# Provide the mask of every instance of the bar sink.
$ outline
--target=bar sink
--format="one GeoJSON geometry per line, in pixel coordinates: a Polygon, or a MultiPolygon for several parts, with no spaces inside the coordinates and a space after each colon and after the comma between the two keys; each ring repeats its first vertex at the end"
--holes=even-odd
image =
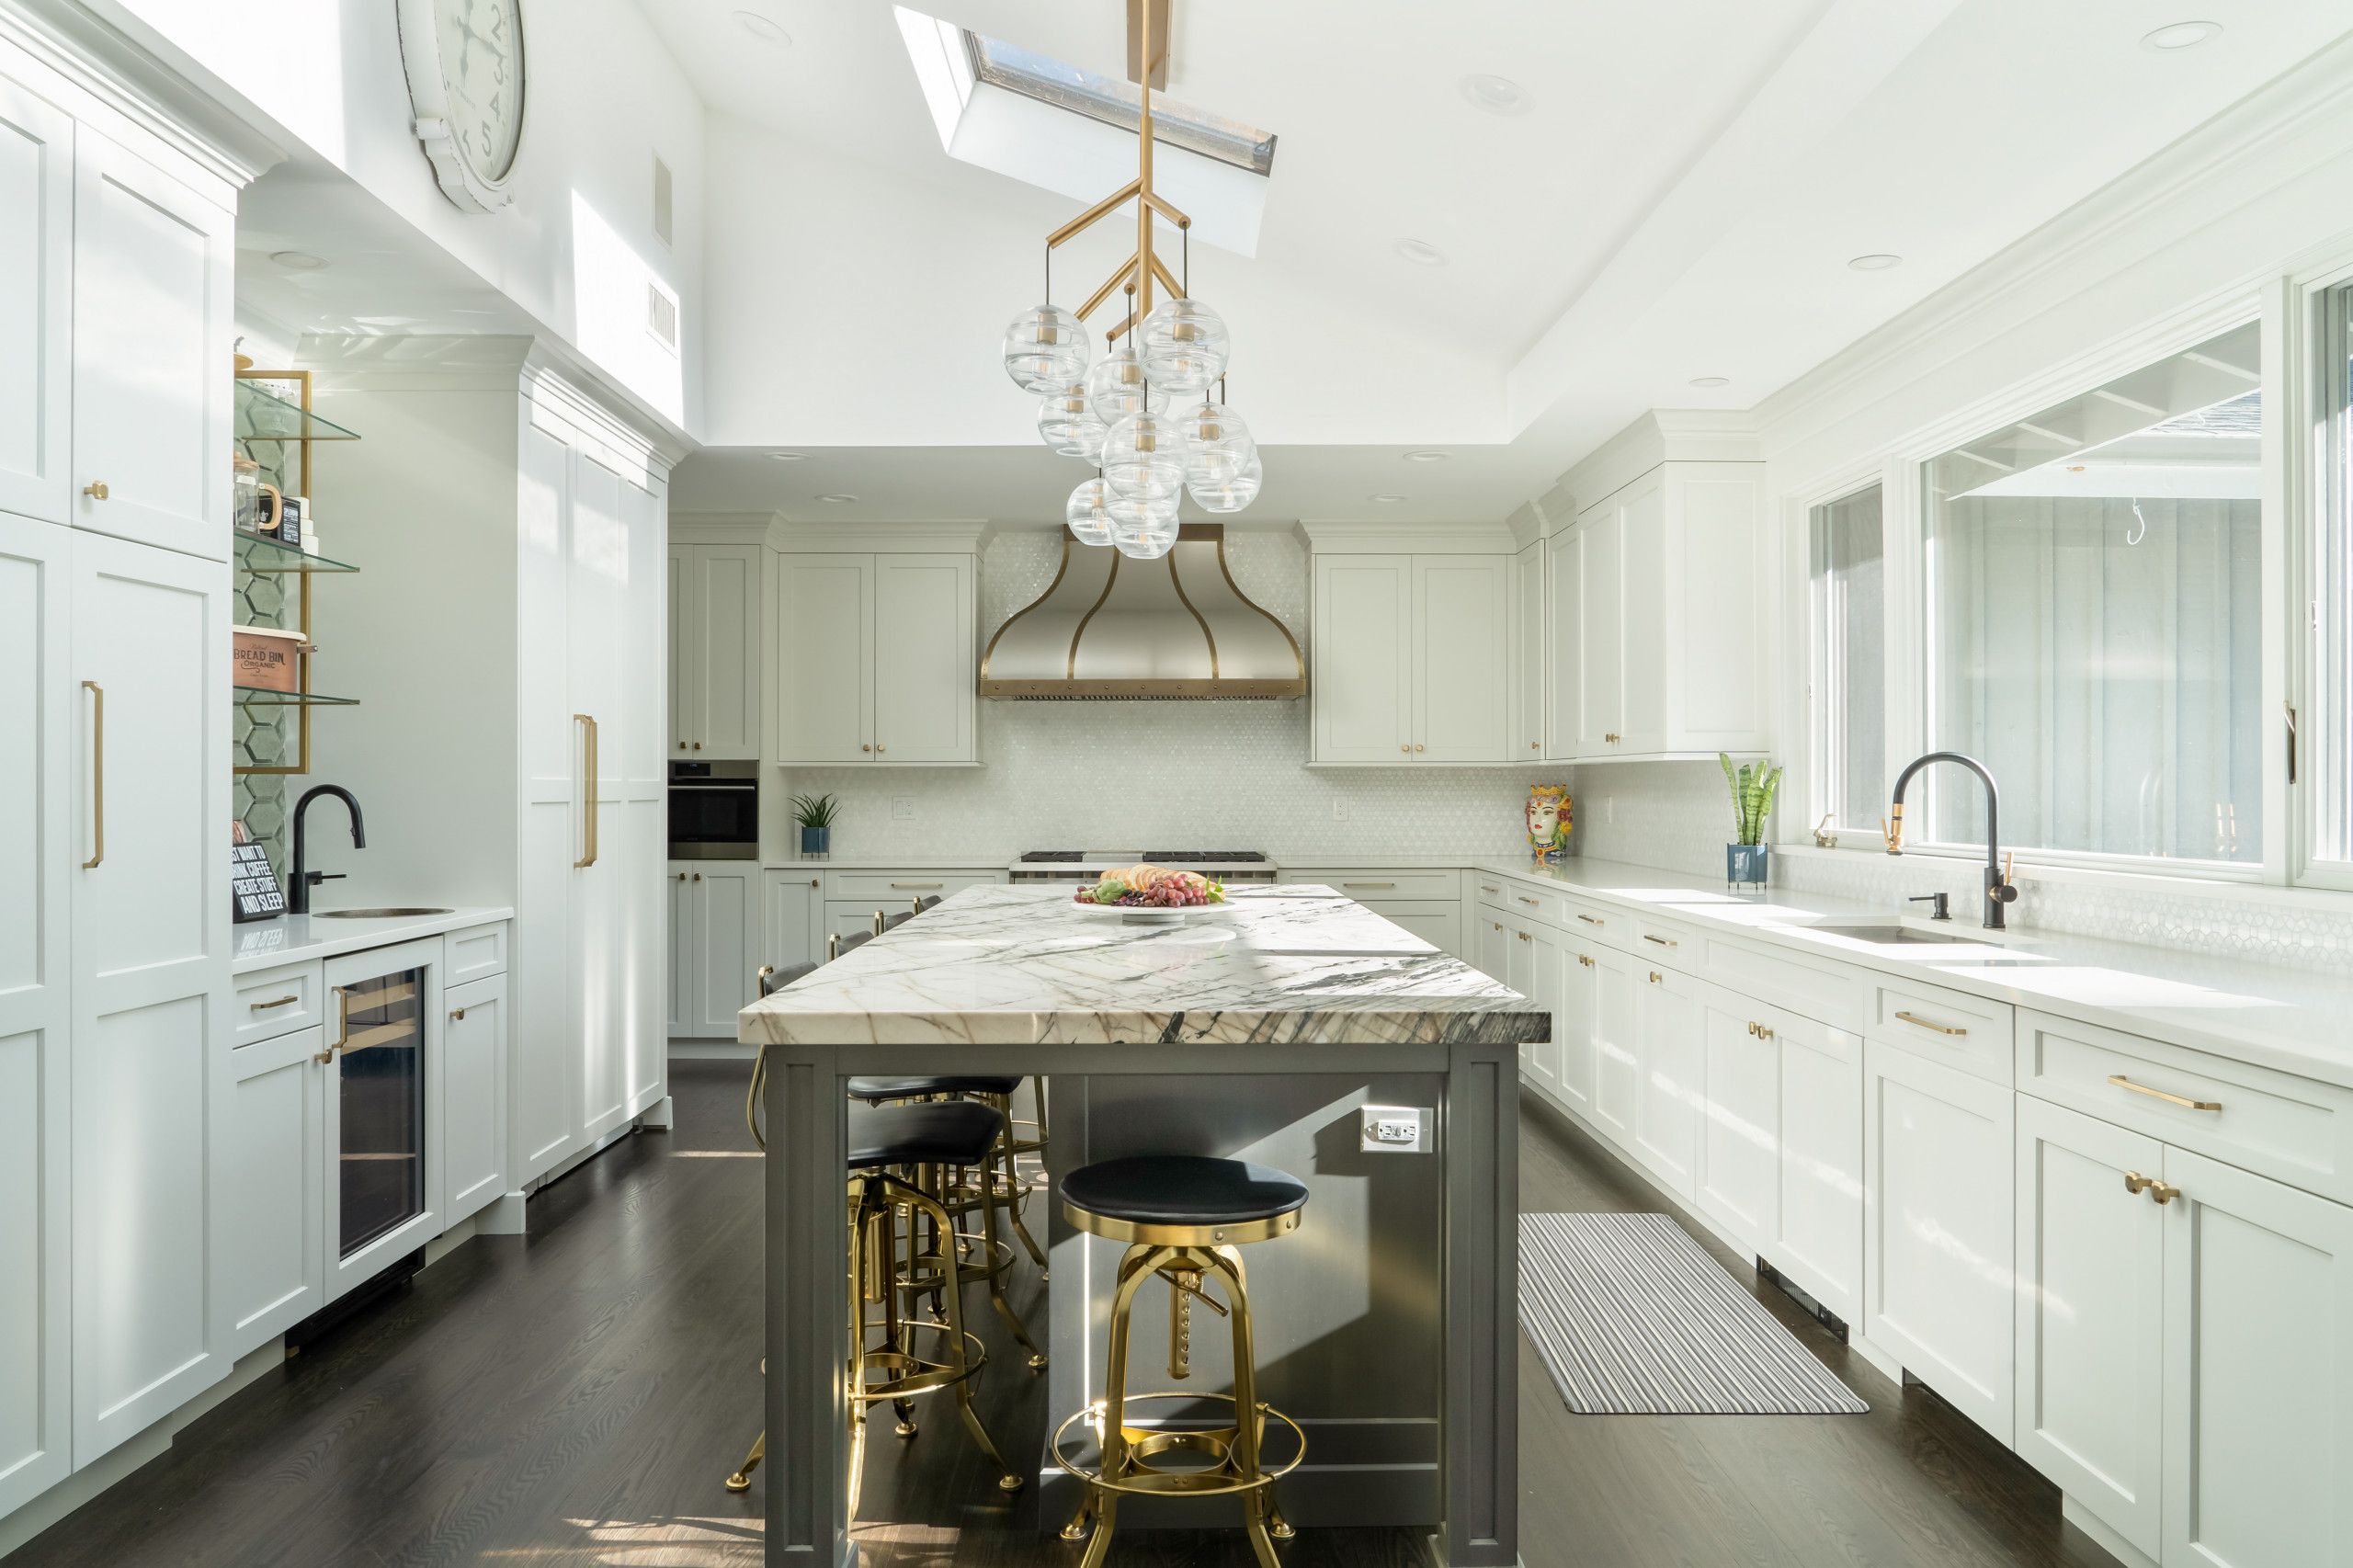
{"type": "Polygon", "coordinates": [[[1817,925],[1802,928],[1863,942],[1885,945],[1942,944],[1998,945],[1980,938],[1925,930],[1913,926],[1892,925],[1869,925],[1848,926],[1817,925]]]}
{"type": "Polygon", "coordinates": [[[454,913],[452,908],[410,907],[377,907],[312,912],[315,918],[378,919],[428,916],[454,913]]]}

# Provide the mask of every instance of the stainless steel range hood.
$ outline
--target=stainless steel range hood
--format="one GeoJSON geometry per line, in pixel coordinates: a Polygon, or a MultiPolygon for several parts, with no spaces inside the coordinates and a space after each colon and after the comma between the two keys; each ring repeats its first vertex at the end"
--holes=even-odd
{"type": "Polygon", "coordinates": [[[1062,570],[1041,597],[1006,621],[993,637],[981,663],[979,691],[982,697],[1014,700],[1284,699],[1306,696],[1305,667],[1298,645],[1279,621],[1243,596],[1226,566],[1222,524],[1185,524],[1170,553],[1153,562],[1129,559],[1111,548],[1084,545],[1064,534],[1062,570]]]}

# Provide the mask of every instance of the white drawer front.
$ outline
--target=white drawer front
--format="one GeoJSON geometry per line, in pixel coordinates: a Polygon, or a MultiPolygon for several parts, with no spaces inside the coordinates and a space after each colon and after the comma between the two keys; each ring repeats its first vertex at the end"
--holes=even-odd
{"type": "Polygon", "coordinates": [[[1864,983],[1860,972],[1853,969],[1809,962],[1780,949],[1704,932],[1699,938],[1699,969],[1706,978],[1744,995],[1755,997],[1803,1017],[1844,1029],[1860,1030],[1865,1021],[1864,983]]]}
{"type": "Polygon", "coordinates": [[[1937,987],[1881,982],[1874,986],[1874,1004],[1866,1025],[1869,1035],[1995,1083],[2008,1085],[2013,1082],[2013,1009],[2006,1004],[1990,1002],[1937,987]]]}
{"type": "Polygon", "coordinates": [[[1699,928],[1637,911],[1620,922],[1620,937],[1626,949],[1649,962],[1671,966],[1688,972],[1699,972],[1704,962],[1703,939],[1699,928]]]}
{"type": "Polygon", "coordinates": [[[935,896],[945,898],[972,886],[1004,884],[1007,879],[1005,871],[946,871],[915,869],[875,871],[838,871],[828,873],[825,895],[828,900],[873,900],[891,914],[905,907],[917,899],[935,896]]]}
{"type": "Polygon", "coordinates": [[[324,1016],[321,962],[313,960],[247,974],[237,980],[233,1008],[233,1046],[239,1046],[322,1024],[324,1016]]]}
{"type": "Polygon", "coordinates": [[[1504,881],[1501,900],[1491,906],[1506,912],[1520,922],[1533,921],[1558,926],[1563,917],[1561,895],[1549,889],[1540,888],[1507,879],[1504,881]]]}
{"type": "Polygon", "coordinates": [[[1615,906],[1563,896],[1561,900],[1560,926],[1573,937],[1582,940],[1597,942],[1622,949],[1634,940],[1633,918],[1615,906]]]}
{"type": "Polygon", "coordinates": [[[2028,1011],[2018,1017],[2016,1082],[2022,1091],[2341,1202],[2353,1202],[2353,1091],[2103,1028],[2028,1011]]]}
{"type": "Polygon", "coordinates": [[[1491,872],[1472,871],[1466,873],[1468,895],[1483,906],[1497,910],[1510,909],[1506,889],[1516,885],[1510,880],[1491,872]]]}
{"type": "Polygon", "coordinates": [[[486,925],[450,932],[446,936],[445,985],[455,985],[506,972],[507,966],[507,927],[505,922],[494,922],[486,925]]]}
{"type": "MultiPolygon", "coordinates": [[[[1281,881],[1291,883],[1324,883],[1361,903],[1381,900],[1459,900],[1461,895],[1461,873],[1453,869],[1314,868],[1298,869],[1288,866],[1281,868],[1281,881]]],[[[1493,885],[1500,880],[1485,875],[1481,880],[1493,885]]]]}

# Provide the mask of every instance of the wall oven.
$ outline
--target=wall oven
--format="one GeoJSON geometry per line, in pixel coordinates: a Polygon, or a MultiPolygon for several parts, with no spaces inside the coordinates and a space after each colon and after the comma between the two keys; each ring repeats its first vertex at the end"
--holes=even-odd
{"type": "Polygon", "coordinates": [[[758,762],[744,761],[672,762],[668,800],[668,858],[673,860],[714,859],[756,860],[759,855],[758,762]]]}

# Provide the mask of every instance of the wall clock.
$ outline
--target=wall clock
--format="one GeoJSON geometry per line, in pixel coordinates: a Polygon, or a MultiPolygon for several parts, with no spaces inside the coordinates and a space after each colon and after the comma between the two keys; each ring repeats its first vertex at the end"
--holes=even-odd
{"type": "Polygon", "coordinates": [[[526,67],[519,0],[398,0],[398,19],[403,59],[415,116],[414,129],[445,196],[464,212],[489,213],[511,205],[514,198],[505,188],[517,159],[524,119],[526,67]]]}

